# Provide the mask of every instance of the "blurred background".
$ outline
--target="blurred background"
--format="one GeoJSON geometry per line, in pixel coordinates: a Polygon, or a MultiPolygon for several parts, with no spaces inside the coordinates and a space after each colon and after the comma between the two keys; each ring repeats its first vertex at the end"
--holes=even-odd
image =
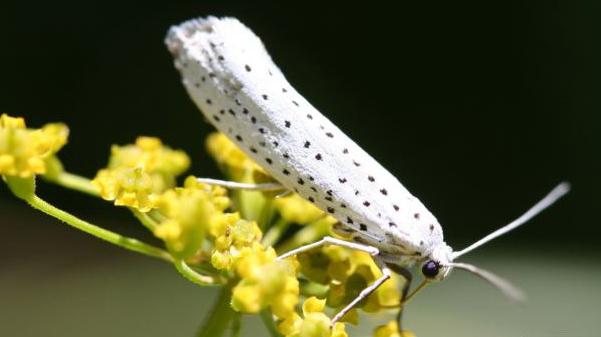
{"type": "MultiPolygon", "coordinates": [[[[184,90],[162,41],[169,26],[194,17],[212,15],[237,17],[261,37],[275,61],[300,92],[394,174],[431,209],[443,225],[448,244],[459,249],[519,215],[562,179],[572,182],[573,190],[566,198],[517,231],[463,258],[507,277],[526,290],[530,301],[520,306],[513,305],[485,283],[458,270],[449,280],[424,292],[407,308],[405,324],[419,336],[600,336],[597,317],[601,311],[600,226],[597,214],[600,188],[601,60],[601,3],[597,1],[437,1],[369,2],[356,5],[329,2],[259,3],[223,1],[165,1],[161,2],[85,1],[30,2],[9,0],[0,2],[0,112],[24,116],[31,127],[58,120],[71,127],[70,142],[59,154],[68,170],[90,177],[107,162],[110,145],[131,143],[138,135],[157,136],[172,147],[184,149],[194,158],[190,173],[215,178],[220,174],[204,150],[204,137],[211,131],[184,90]]],[[[4,185],[0,185],[0,336],[193,336],[215,293],[188,283],[166,265],[101,242],[34,211],[11,196],[4,185]]],[[[40,194],[49,201],[88,220],[124,234],[152,240],[125,211],[76,193],[41,183],[40,194]]],[[[260,324],[251,319],[242,336],[263,335],[260,324]]],[[[353,336],[368,336],[374,324],[364,320],[353,336]]],[[[367,320],[386,320],[387,316],[373,316],[367,320]]]]}

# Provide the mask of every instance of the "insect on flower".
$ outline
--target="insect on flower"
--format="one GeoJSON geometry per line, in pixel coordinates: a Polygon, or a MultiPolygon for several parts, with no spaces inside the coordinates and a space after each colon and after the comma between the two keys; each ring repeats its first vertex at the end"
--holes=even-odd
{"type": "Polygon", "coordinates": [[[460,251],[455,251],[444,242],[441,225],[428,209],[403,186],[398,180],[319,112],[292,87],[268,54],[259,38],[249,29],[234,18],[207,17],[188,21],[171,28],[165,41],[175,60],[175,66],[181,73],[183,83],[190,96],[208,120],[235,143],[276,179],[278,183],[253,185],[202,178],[203,182],[234,188],[293,191],[339,220],[333,230],[350,237],[349,241],[329,237],[286,253],[280,259],[326,244],[333,244],[370,253],[383,272],[382,276],[364,290],[332,319],[334,323],[389,278],[393,270],[407,279],[403,291],[403,304],[432,281],[445,279],[454,268],[470,271],[488,281],[513,299],[522,298],[521,292],[500,277],[469,264],[453,262],[459,257],[521,225],[569,191],[569,184],[562,183],[519,218],[460,251]],[[409,294],[412,276],[407,268],[420,263],[424,281],[409,294]]]}

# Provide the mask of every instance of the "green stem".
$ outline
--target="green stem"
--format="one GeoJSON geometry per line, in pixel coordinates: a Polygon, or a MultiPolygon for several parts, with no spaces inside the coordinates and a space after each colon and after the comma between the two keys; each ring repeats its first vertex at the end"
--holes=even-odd
{"type": "Polygon", "coordinates": [[[218,297],[214,303],[213,307],[210,309],[209,314],[205,319],[202,325],[196,334],[196,337],[219,337],[223,336],[235,313],[230,305],[231,291],[231,285],[221,287],[218,297]]]}
{"type": "Polygon", "coordinates": [[[164,221],[168,218],[159,211],[155,209],[146,213],[148,217],[154,221],[155,223],[159,223],[164,221]]]}
{"type": "Polygon", "coordinates": [[[179,273],[185,278],[190,281],[194,283],[202,286],[215,285],[218,281],[213,277],[209,276],[200,274],[195,271],[191,268],[182,260],[175,260],[174,265],[179,273]]]}
{"type": "Polygon", "coordinates": [[[148,213],[144,213],[139,211],[139,210],[133,208],[129,208],[133,214],[146,228],[152,232],[156,229],[158,225],[154,219],[152,219],[148,213]]]}
{"type": "Polygon", "coordinates": [[[273,317],[270,311],[266,310],[262,310],[260,314],[260,317],[271,337],[282,337],[282,335],[278,332],[274,322],[273,317]]]}
{"type": "Polygon", "coordinates": [[[99,197],[99,193],[97,189],[91,182],[88,178],[66,172],[62,172],[54,177],[44,177],[49,181],[64,187],[84,193],[93,196],[99,197]]]}
{"type": "Polygon", "coordinates": [[[274,216],[275,208],[274,199],[273,197],[265,198],[265,201],[260,213],[259,217],[257,221],[258,224],[263,231],[270,227],[272,220],[274,216]]]}
{"type": "Polygon", "coordinates": [[[89,234],[93,236],[129,250],[160,259],[171,263],[173,260],[170,254],[164,250],[147,244],[135,239],[124,236],[102,228],[80,219],[69,213],[57,208],[35,195],[31,195],[25,199],[32,207],[62,221],[73,227],[89,234]]]}
{"type": "Polygon", "coordinates": [[[235,312],[232,319],[231,326],[231,332],[230,337],[240,337],[242,321],[241,319],[242,317],[241,313],[235,312]]]}
{"type": "Polygon", "coordinates": [[[270,247],[275,245],[289,227],[291,223],[281,217],[276,223],[276,224],[271,227],[264,236],[262,241],[263,245],[270,247]]]}

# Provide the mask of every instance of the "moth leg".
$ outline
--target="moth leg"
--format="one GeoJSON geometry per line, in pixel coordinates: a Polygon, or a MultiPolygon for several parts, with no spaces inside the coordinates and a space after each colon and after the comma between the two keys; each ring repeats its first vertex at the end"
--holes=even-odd
{"type": "Polygon", "coordinates": [[[373,256],[379,255],[379,250],[375,247],[346,241],[331,237],[327,236],[316,242],[299,247],[279,256],[277,259],[281,260],[318,247],[330,244],[340,246],[347,248],[365,252],[373,256]]]}
{"type": "Polygon", "coordinates": [[[391,271],[378,256],[379,254],[379,249],[375,247],[358,243],[350,242],[327,236],[318,241],[292,250],[278,257],[279,260],[328,244],[341,246],[347,248],[365,252],[373,256],[375,262],[382,271],[382,276],[376,280],[373,284],[362,290],[358,296],[339,312],[334,317],[331,322],[332,325],[338,321],[359,302],[368,296],[391,277],[391,271]]]}
{"type": "Polygon", "coordinates": [[[233,189],[253,190],[264,191],[272,191],[287,190],[284,186],[279,183],[263,183],[259,184],[243,183],[213,179],[209,178],[197,178],[198,182],[210,185],[220,186],[233,189]]]}
{"type": "Polygon", "coordinates": [[[369,286],[362,290],[360,294],[352,301],[335,315],[330,323],[333,325],[338,321],[355,306],[361,301],[367,297],[372,293],[386,281],[391,278],[391,270],[383,264],[381,260],[377,257],[373,259],[380,268],[382,272],[382,276],[375,281],[369,286]]]}

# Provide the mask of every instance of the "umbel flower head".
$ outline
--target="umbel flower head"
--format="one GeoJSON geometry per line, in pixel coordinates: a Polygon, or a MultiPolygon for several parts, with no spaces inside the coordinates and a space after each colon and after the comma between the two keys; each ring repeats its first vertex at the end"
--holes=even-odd
{"type": "Polygon", "coordinates": [[[131,144],[123,146],[112,145],[108,168],[128,167],[133,168],[142,168],[145,172],[161,174],[172,179],[187,170],[190,164],[190,159],[183,151],[177,150],[173,150],[163,144],[159,138],[142,136],[137,138],[135,144],[131,144]]]}
{"type": "Polygon", "coordinates": [[[66,144],[69,131],[66,125],[57,123],[55,124],[48,124],[39,129],[27,129],[23,118],[16,118],[3,114],[0,117],[0,174],[8,176],[17,176],[22,178],[26,178],[38,174],[45,174],[47,170],[47,160],[62,148],[66,144]]]}
{"type": "Polygon", "coordinates": [[[294,313],[299,296],[299,283],[296,277],[296,260],[276,260],[276,254],[272,247],[265,249],[259,245],[255,245],[251,248],[245,249],[235,263],[235,270],[241,280],[233,290],[232,299],[232,304],[235,309],[248,313],[256,313],[268,307],[276,317],[284,318],[294,313]]]}
{"type": "MultiPolygon", "coordinates": [[[[48,124],[39,129],[27,129],[23,119],[0,115],[0,173],[13,193],[33,206],[86,232],[122,247],[170,262],[186,278],[200,285],[222,285],[232,295],[227,299],[232,309],[247,314],[271,314],[274,324],[271,328],[286,337],[347,337],[345,322],[357,323],[359,319],[358,307],[366,312],[377,312],[399,305],[400,297],[397,279],[387,281],[334,325],[328,313],[342,309],[365,288],[381,276],[381,272],[368,254],[336,246],[325,246],[285,259],[279,259],[277,254],[329,235],[336,220],[296,194],[278,197],[277,192],[228,191],[224,188],[199,182],[197,178],[190,176],[178,188],[176,178],[190,166],[190,160],[184,152],[167,147],[157,138],[139,137],[134,144],[112,147],[107,167],[100,169],[92,181],[66,172],[55,154],[67,142],[68,130],[64,124],[48,124]],[[35,193],[35,177],[44,173],[45,180],[109,200],[117,206],[128,206],[144,226],[163,242],[164,247],[156,247],[103,229],[79,219],[41,200],[35,193]]],[[[222,134],[214,133],[207,139],[207,148],[230,180],[247,183],[273,182],[273,178],[222,134]]],[[[408,332],[399,332],[395,322],[375,329],[374,337],[414,337],[408,332]]]]}
{"type": "Polygon", "coordinates": [[[189,167],[190,161],[188,157],[184,152],[167,148],[159,139],[151,137],[139,137],[134,144],[122,146],[114,145],[111,149],[111,154],[107,168],[99,170],[92,184],[96,187],[102,198],[112,201],[118,206],[126,206],[135,208],[142,212],[146,212],[154,208],[160,194],[175,185],[175,178],[189,167]]]}
{"type": "Polygon", "coordinates": [[[183,259],[193,256],[200,248],[206,233],[207,229],[219,225],[226,216],[222,213],[229,206],[229,200],[226,196],[223,188],[198,183],[194,177],[188,177],[184,183],[184,187],[168,190],[159,197],[156,203],[157,208],[165,218],[154,231],[155,235],[164,240],[170,252],[179,258],[183,259]]]}
{"type": "Polygon", "coordinates": [[[295,313],[283,321],[277,328],[287,337],[348,337],[343,323],[337,323],[331,328],[331,320],[324,312],[326,300],[320,300],[315,297],[310,297],[304,301],[302,308],[303,317],[295,313]]]}

